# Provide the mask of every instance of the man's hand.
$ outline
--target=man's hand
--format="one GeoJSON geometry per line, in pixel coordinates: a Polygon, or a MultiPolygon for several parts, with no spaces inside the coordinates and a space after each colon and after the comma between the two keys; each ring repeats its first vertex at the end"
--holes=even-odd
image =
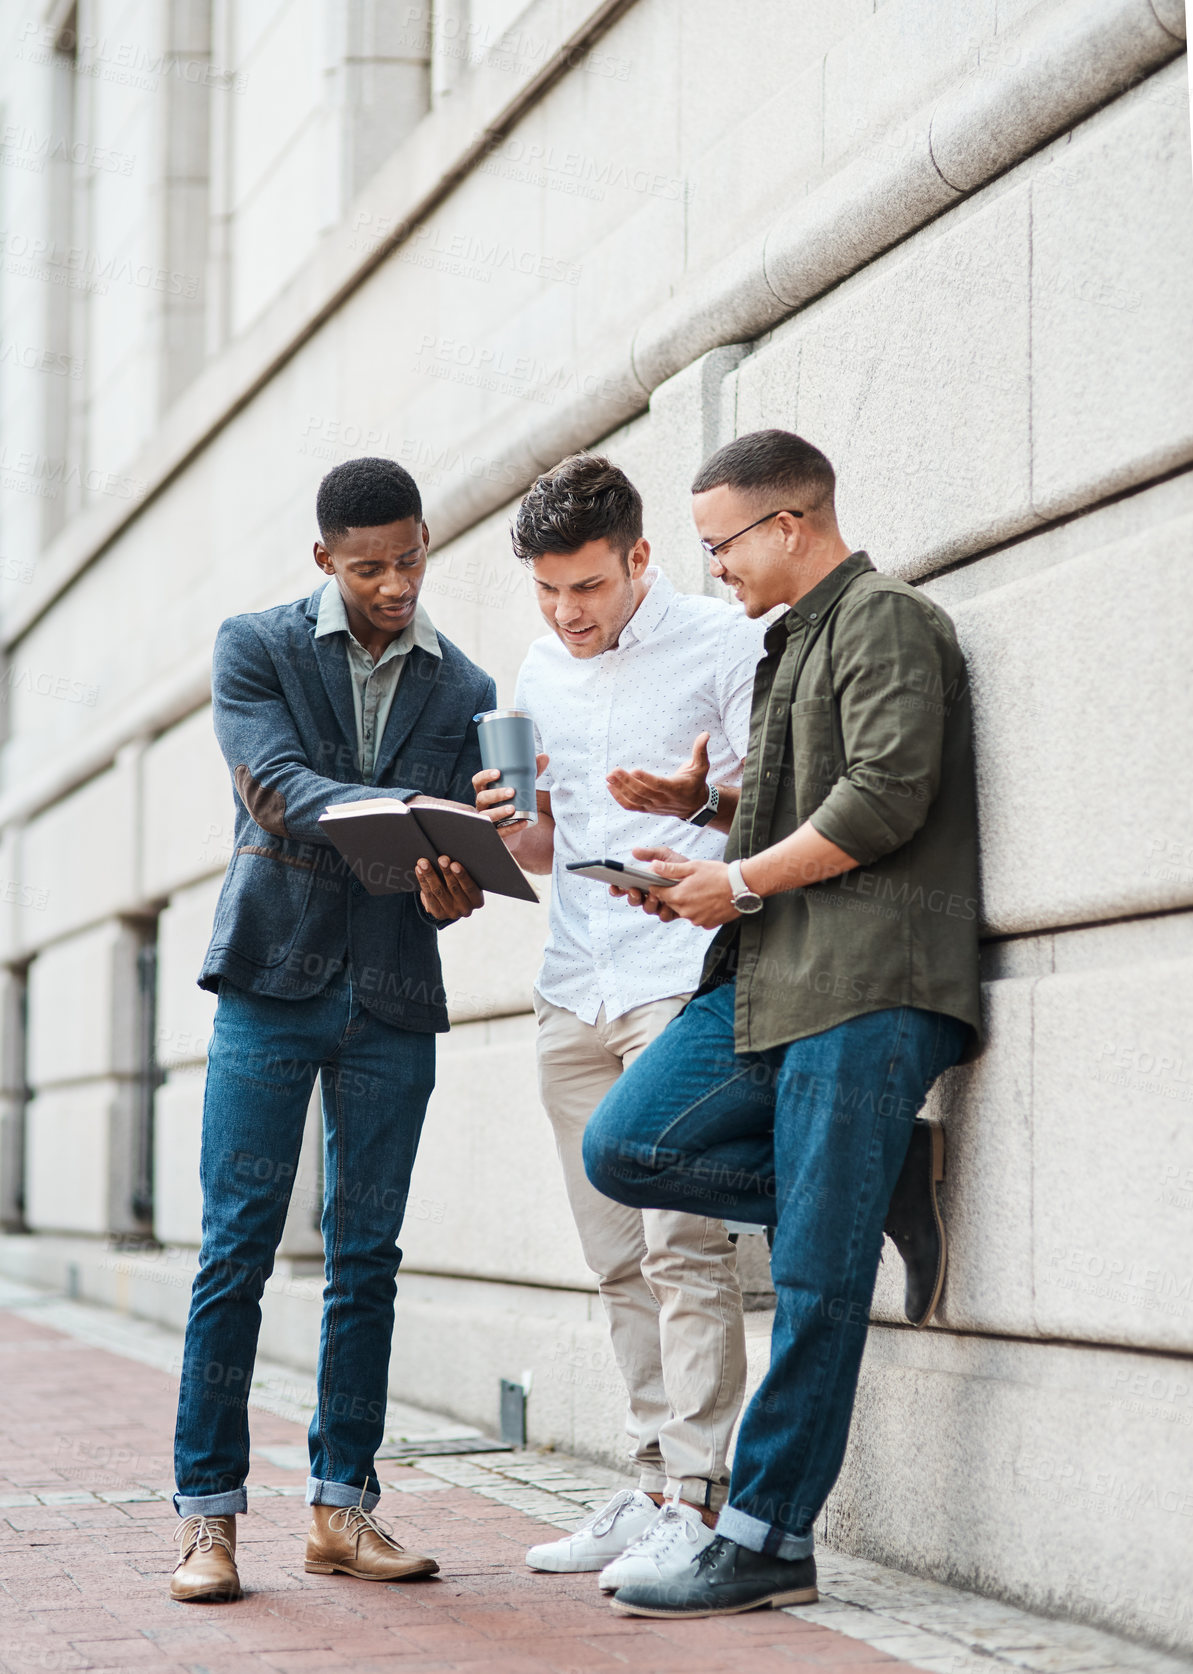
{"type": "MultiPolygon", "coordinates": [[[[657,892],[634,887],[623,888],[610,885],[609,894],[616,898],[625,898],[631,907],[640,907],[649,915],[659,917],[662,922],[671,922],[678,916],[669,910],[665,903],[665,897],[672,892],[668,889],[657,892]]],[[[660,848],[647,851],[652,855],[682,861],[684,857],[675,850],[668,848],[660,848]]]]}
{"type": "Polygon", "coordinates": [[[740,916],[732,905],[727,866],[719,862],[689,860],[677,851],[664,847],[634,848],[634,859],[653,862],[660,876],[679,879],[674,886],[657,891],[651,890],[610,888],[611,895],[626,897],[630,905],[639,907],[662,922],[683,918],[703,928],[715,928],[740,916]]]}
{"type": "Polygon", "coordinates": [[[732,904],[727,865],[720,862],[687,859],[669,848],[636,848],[633,852],[635,859],[654,862],[659,875],[679,880],[673,887],[658,891],[611,891],[615,894],[627,894],[632,905],[639,905],[665,922],[682,918],[702,928],[713,929],[740,916],[732,904]]]}
{"type": "Polygon", "coordinates": [[[607,777],[607,784],[613,798],[626,810],[690,819],[708,801],[708,744],[710,735],[706,730],[695,739],[690,760],[672,776],[661,776],[643,770],[614,769],[607,777]]]}
{"type": "MultiPolygon", "coordinates": [[[[473,776],[472,783],[476,796],[476,811],[486,814],[504,836],[525,831],[528,823],[524,815],[518,814],[511,816],[513,812],[511,806],[515,793],[513,787],[490,788],[501,776],[501,770],[494,768],[481,770],[473,776]]],[[[541,776],[550,759],[546,754],[538,754],[536,758],[536,776],[541,776]]]]}
{"type": "Polygon", "coordinates": [[[419,860],[416,865],[416,875],[423,907],[432,916],[442,921],[452,921],[470,916],[473,911],[484,904],[484,895],[463,867],[446,856],[440,856],[438,862],[439,871],[428,860],[419,860]]]}

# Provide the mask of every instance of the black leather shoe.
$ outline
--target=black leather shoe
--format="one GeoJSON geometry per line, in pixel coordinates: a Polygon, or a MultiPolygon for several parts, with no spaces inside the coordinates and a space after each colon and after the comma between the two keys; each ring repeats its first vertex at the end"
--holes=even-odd
{"type": "Polygon", "coordinates": [[[761,1607],[813,1603],[818,1599],[814,1557],[786,1561],[757,1553],[719,1535],[693,1561],[680,1577],[665,1581],[632,1583],[617,1590],[611,1605],[616,1613],[660,1618],[699,1617],[740,1613],[761,1607]]]}
{"type": "Polygon", "coordinates": [[[937,1184],[945,1177],[944,1132],[940,1126],[916,1119],[909,1148],[889,1206],[884,1229],[895,1244],[905,1265],[905,1311],[908,1321],[918,1329],[928,1324],[938,1304],[944,1283],[946,1260],[946,1235],[937,1199],[937,1184]]]}

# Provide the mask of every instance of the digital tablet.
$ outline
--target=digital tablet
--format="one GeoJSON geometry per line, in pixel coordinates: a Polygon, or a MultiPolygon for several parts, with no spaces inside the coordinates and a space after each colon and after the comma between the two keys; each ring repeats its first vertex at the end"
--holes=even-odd
{"type": "Polygon", "coordinates": [[[653,889],[672,887],[678,880],[664,878],[646,868],[624,863],[613,859],[605,859],[567,863],[566,868],[569,872],[615,887],[626,889],[632,888],[653,889]]]}

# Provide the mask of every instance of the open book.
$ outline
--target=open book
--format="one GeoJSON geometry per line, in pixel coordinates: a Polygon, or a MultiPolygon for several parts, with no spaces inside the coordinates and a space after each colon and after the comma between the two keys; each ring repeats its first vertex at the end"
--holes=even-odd
{"type": "Polygon", "coordinates": [[[464,804],[439,799],[413,808],[394,798],[373,798],[329,807],[318,822],[370,895],[416,891],[415,863],[422,858],[435,862],[441,854],[459,862],[482,890],[537,902],[538,896],[506,848],[491,820],[464,804]]]}

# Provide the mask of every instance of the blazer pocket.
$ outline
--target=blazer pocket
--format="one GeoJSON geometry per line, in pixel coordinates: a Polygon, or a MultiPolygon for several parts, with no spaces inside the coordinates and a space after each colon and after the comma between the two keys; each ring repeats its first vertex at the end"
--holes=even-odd
{"type": "Polygon", "coordinates": [[[265,854],[250,844],[238,849],[226,884],[227,904],[221,900],[214,933],[217,945],[230,947],[238,956],[265,969],[280,965],[293,954],[306,917],[314,876],[314,868],[284,863],[280,857],[265,854]]]}
{"type": "Polygon", "coordinates": [[[420,732],[416,727],[408,748],[416,748],[420,745],[428,749],[455,755],[463,745],[465,737],[464,729],[452,731],[432,731],[420,732]]]}
{"type": "Polygon", "coordinates": [[[445,797],[449,795],[454,766],[464,739],[463,734],[419,733],[416,729],[386,775],[386,783],[413,787],[421,793],[445,797]]]}

